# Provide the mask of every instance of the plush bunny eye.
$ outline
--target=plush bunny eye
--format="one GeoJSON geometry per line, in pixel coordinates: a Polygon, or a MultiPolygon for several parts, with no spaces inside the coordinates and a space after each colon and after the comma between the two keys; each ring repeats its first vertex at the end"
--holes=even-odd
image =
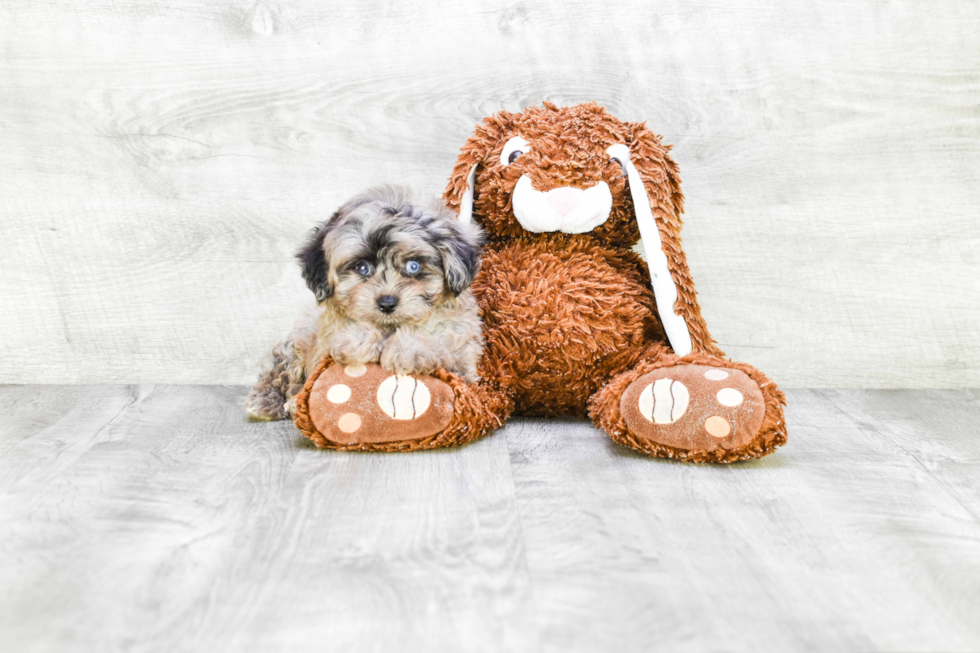
{"type": "Polygon", "coordinates": [[[620,173],[617,178],[627,177],[627,172],[624,163],[617,157],[611,157],[610,163],[615,163],[619,167],[620,173]]]}
{"type": "Polygon", "coordinates": [[[368,277],[372,275],[374,271],[374,267],[373,264],[367,261],[360,261],[354,265],[354,271],[359,275],[363,277],[368,277]]]}
{"type": "Polygon", "coordinates": [[[408,260],[404,267],[406,274],[410,276],[414,276],[418,274],[421,270],[421,265],[418,261],[414,260],[408,260]]]}
{"type": "Polygon", "coordinates": [[[508,140],[502,148],[500,156],[500,164],[505,167],[510,165],[526,152],[530,150],[530,145],[522,136],[515,136],[508,140]]]}

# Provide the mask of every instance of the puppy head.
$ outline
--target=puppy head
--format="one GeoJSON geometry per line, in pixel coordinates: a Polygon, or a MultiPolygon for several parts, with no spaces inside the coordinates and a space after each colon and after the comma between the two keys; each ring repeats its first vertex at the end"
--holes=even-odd
{"type": "Polygon", "coordinates": [[[479,269],[480,231],[475,225],[459,222],[454,214],[437,202],[420,202],[408,189],[387,186],[368,190],[347,202],[329,219],[315,228],[306,244],[298,254],[305,280],[319,302],[329,301],[352,319],[389,327],[425,321],[438,301],[462,292],[470,285],[479,269]]]}
{"type": "Polygon", "coordinates": [[[632,246],[640,239],[636,210],[637,203],[649,204],[655,214],[661,214],[679,230],[682,199],[677,168],[660,138],[643,124],[620,121],[595,102],[560,108],[547,102],[541,107],[531,106],[522,113],[500,112],[483,120],[463,147],[444,195],[447,205],[460,213],[461,220],[476,219],[492,239],[502,240],[548,233],[584,234],[606,244],[632,246]]]}

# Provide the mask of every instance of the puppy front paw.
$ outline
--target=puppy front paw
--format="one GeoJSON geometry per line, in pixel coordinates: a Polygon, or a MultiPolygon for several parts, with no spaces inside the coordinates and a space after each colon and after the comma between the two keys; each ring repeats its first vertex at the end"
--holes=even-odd
{"type": "Polygon", "coordinates": [[[383,369],[402,375],[409,375],[413,374],[424,375],[430,374],[440,367],[440,358],[422,337],[396,333],[387,340],[381,352],[380,363],[383,369]]]}
{"type": "Polygon", "coordinates": [[[480,377],[475,366],[460,366],[456,371],[462,379],[468,383],[477,383],[480,381],[480,377]]]}
{"type": "Polygon", "coordinates": [[[349,365],[364,364],[378,361],[384,337],[380,332],[369,328],[349,328],[338,332],[330,338],[328,349],[331,358],[336,362],[342,365],[349,365]]]}
{"type": "Polygon", "coordinates": [[[296,397],[295,395],[284,403],[283,408],[284,412],[290,419],[294,418],[296,410],[296,397]]]}

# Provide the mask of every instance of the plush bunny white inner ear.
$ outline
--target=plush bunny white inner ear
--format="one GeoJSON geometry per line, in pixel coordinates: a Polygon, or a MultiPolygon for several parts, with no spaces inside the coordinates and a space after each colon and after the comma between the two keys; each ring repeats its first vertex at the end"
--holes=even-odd
{"type": "Polygon", "coordinates": [[[476,164],[471,169],[468,175],[466,189],[461,199],[458,218],[462,223],[468,223],[472,221],[472,216],[474,197],[475,177],[478,164],[476,164]]]}
{"type": "Polygon", "coordinates": [[[619,160],[626,169],[629,185],[646,261],[649,268],[659,316],[663,325],[671,347],[677,355],[683,356],[689,354],[692,350],[691,338],[685,319],[674,312],[674,305],[678,297],[677,289],[669,270],[667,257],[663,251],[661,236],[651,209],[646,189],[639,174],[631,160],[628,146],[624,144],[615,144],[606,149],[609,156],[619,160]]]}

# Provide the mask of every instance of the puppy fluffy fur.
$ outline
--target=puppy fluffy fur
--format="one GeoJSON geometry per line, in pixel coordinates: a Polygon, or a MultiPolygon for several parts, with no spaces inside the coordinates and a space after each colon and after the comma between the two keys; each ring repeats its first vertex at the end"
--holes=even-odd
{"type": "Polygon", "coordinates": [[[428,374],[441,367],[471,382],[478,380],[477,367],[484,346],[477,304],[469,287],[478,270],[482,235],[477,226],[459,223],[455,214],[435,199],[424,202],[403,187],[385,186],[367,190],[348,201],[328,220],[318,225],[298,254],[304,279],[318,301],[297,323],[292,333],[272,349],[270,359],[246,401],[246,412],[254,419],[282,419],[292,415],[294,398],[317,363],[327,354],[342,365],[379,362],[383,368],[399,374],[428,374]]]}

